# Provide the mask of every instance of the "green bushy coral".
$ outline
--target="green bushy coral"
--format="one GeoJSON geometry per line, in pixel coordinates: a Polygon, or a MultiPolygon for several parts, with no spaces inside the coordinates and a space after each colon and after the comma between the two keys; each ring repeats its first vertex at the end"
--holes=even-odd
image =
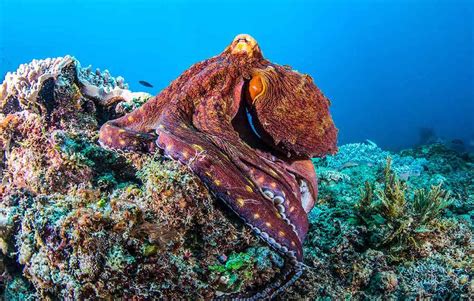
{"type": "Polygon", "coordinates": [[[438,220],[440,212],[450,204],[449,193],[441,189],[441,185],[433,186],[427,191],[423,188],[414,191],[412,200],[408,199],[410,194],[406,184],[398,179],[391,169],[391,159],[388,157],[384,173],[384,179],[382,184],[366,182],[359,202],[356,206],[356,215],[367,228],[369,233],[369,244],[376,248],[389,248],[392,253],[407,252],[411,248],[418,249],[425,239],[429,239],[429,235],[447,224],[438,220]]]}

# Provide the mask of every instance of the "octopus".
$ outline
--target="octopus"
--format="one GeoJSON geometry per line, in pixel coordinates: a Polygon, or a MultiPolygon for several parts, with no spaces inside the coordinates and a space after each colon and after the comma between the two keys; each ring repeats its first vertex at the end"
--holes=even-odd
{"type": "Polygon", "coordinates": [[[282,274],[265,288],[253,295],[251,299],[267,299],[277,295],[289,286],[302,274],[304,267],[302,246],[309,227],[307,215],[314,205],[318,193],[316,173],[311,161],[311,157],[320,157],[337,152],[337,131],[329,111],[330,102],[315,85],[311,76],[299,72],[286,65],[282,66],[265,59],[257,41],[249,35],[241,34],[236,36],[232,42],[221,54],[195,64],[183,73],[167,87],[136,110],[117,119],[106,122],[100,129],[99,142],[105,147],[135,152],[159,152],[188,166],[202,181],[217,198],[221,200],[259,237],[287,259],[282,274]]]}

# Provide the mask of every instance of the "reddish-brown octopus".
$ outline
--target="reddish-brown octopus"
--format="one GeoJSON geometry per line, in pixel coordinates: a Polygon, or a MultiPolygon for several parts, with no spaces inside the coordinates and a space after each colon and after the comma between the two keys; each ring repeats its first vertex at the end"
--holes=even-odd
{"type": "Polygon", "coordinates": [[[289,260],[282,277],[257,294],[253,298],[269,298],[279,293],[299,277],[303,268],[303,252],[302,247],[308,228],[307,214],[312,208],[317,196],[317,179],[310,157],[335,153],[337,132],[329,112],[330,102],[318,89],[309,75],[299,73],[288,66],[280,66],[265,59],[255,39],[242,33],[219,55],[193,65],[161,92],[138,109],[118,119],[109,121],[103,125],[100,131],[100,144],[113,148],[131,151],[154,151],[156,146],[163,150],[164,154],[186,165],[260,237],[289,260]]]}

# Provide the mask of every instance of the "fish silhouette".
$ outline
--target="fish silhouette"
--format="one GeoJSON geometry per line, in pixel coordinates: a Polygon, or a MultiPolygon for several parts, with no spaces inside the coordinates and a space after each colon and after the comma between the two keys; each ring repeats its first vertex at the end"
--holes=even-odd
{"type": "Polygon", "coordinates": [[[450,142],[453,144],[460,145],[464,145],[464,141],[460,139],[454,139],[450,142]]]}
{"type": "Polygon", "coordinates": [[[146,81],[142,80],[140,80],[139,83],[144,86],[146,87],[153,88],[153,85],[146,81]]]}

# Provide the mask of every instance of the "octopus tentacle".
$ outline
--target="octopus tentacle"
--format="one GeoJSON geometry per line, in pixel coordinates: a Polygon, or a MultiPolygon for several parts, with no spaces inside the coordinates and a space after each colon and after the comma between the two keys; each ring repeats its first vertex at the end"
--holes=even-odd
{"type": "Polygon", "coordinates": [[[101,145],[120,150],[150,152],[155,150],[155,141],[157,137],[153,132],[157,125],[159,116],[160,116],[166,101],[162,98],[156,97],[147,101],[143,106],[136,110],[117,119],[106,122],[101,128],[99,134],[99,142],[101,145]],[[150,116],[157,116],[154,118],[150,118],[150,116]]]}
{"type": "Polygon", "coordinates": [[[115,123],[110,123],[103,126],[99,136],[99,143],[103,146],[126,151],[131,151],[148,152],[153,151],[155,146],[154,141],[157,138],[154,135],[135,131],[124,128],[115,123]]]}
{"type": "MultiPolygon", "coordinates": [[[[284,256],[290,259],[291,266],[300,267],[303,255],[301,241],[293,228],[285,221],[272,202],[268,201],[250,180],[234,163],[231,158],[214,145],[206,134],[199,132],[181,118],[175,114],[164,113],[157,131],[159,137],[157,141],[158,146],[164,150],[165,154],[190,167],[192,171],[200,177],[202,181],[208,185],[214,193],[226,203],[257,235],[284,256]]],[[[277,290],[277,288],[271,288],[267,293],[277,290]]],[[[277,282],[284,286],[284,281],[277,282]]],[[[290,268],[291,271],[299,269],[290,268]]]]}
{"type": "Polygon", "coordinates": [[[272,163],[265,163],[271,166],[270,171],[272,175],[266,173],[266,167],[261,159],[257,157],[258,162],[250,163],[248,157],[243,157],[249,153],[242,153],[240,158],[235,160],[240,160],[241,164],[246,165],[249,169],[250,176],[259,188],[263,196],[270,201],[286,223],[292,227],[293,231],[297,234],[300,241],[303,241],[308,229],[307,216],[301,204],[300,198],[299,188],[294,178],[276,165],[272,163]],[[292,189],[289,189],[280,183],[287,183],[292,189]]]}
{"type": "Polygon", "coordinates": [[[291,227],[292,231],[296,233],[301,243],[303,241],[309,227],[306,213],[301,204],[301,198],[299,186],[295,178],[279,165],[261,157],[256,150],[252,148],[239,138],[239,134],[233,129],[229,115],[225,110],[230,100],[222,99],[215,96],[200,102],[204,105],[198,107],[195,112],[193,118],[195,126],[202,132],[208,135],[210,141],[229,157],[232,162],[240,169],[241,173],[246,175],[258,189],[262,196],[267,199],[284,221],[291,227]],[[220,109],[209,115],[204,108],[209,106],[220,109]]]}
{"type": "Polygon", "coordinates": [[[298,263],[293,266],[288,267],[284,272],[283,270],[282,276],[263,290],[250,298],[254,300],[268,299],[270,300],[285,290],[301,277],[304,269],[304,265],[298,263]]]}

